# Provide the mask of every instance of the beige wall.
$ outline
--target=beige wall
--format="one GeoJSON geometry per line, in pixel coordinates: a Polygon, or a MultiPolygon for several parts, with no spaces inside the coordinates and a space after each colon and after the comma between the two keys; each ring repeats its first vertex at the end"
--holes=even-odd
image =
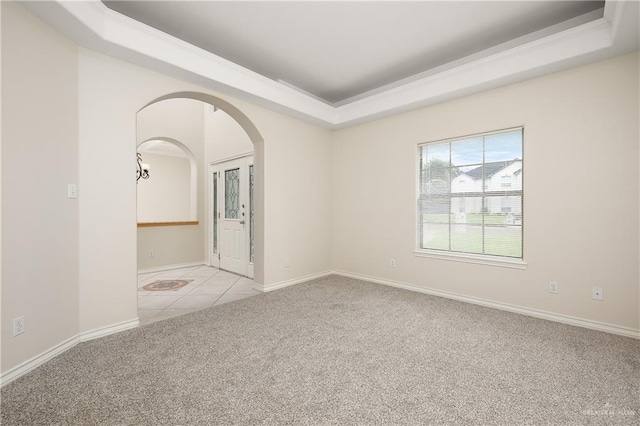
{"type": "Polygon", "coordinates": [[[241,126],[230,116],[222,110],[213,111],[210,105],[205,105],[205,160],[206,164],[222,161],[237,156],[249,154],[253,152],[253,145],[247,134],[241,126]]]}
{"type": "Polygon", "coordinates": [[[331,270],[331,236],[332,232],[331,217],[332,200],[330,171],[332,162],[331,131],[308,124],[295,119],[271,113],[261,115],[254,120],[259,129],[271,138],[266,137],[264,161],[265,175],[265,243],[264,266],[268,284],[275,284],[331,270]],[[290,259],[290,267],[285,267],[284,261],[290,259]]]}
{"type": "Polygon", "coordinates": [[[144,223],[173,222],[184,222],[192,220],[191,215],[191,194],[192,190],[191,167],[191,160],[185,157],[156,154],[146,152],[142,158],[153,169],[153,179],[139,179],[137,189],[137,221],[144,223]]]}
{"type": "MultiPolygon", "coordinates": [[[[205,259],[204,251],[205,225],[204,177],[206,173],[205,158],[205,128],[203,103],[197,100],[185,99],[169,99],[146,107],[137,114],[137,144],[153,138],[163,137],[173,139],[185,145],[194,156],[197,169],[197,217],[198,225],[138,228],[138,270],[201,262],[205,259]],[[154,258],[148,257],[149,250],[154,250],[154,258]]],[[[138,190],[143,185],[153,184],[153,176],[149,180],[139,183],[138,190]]],[[[150,163],[148,155],[143,157],[144,161],[150,163]]]]}
{"type": "Polygon", "coordinates": [[[559,73],[336,132],[334,136],[333,191],[333,265],[337,270],[503,303],[627,327],[637,332],[639,327],[638,214],[638,116],[638,55],[631,55],[559,73]],[[523,270],[414,257],[413,251],[416,246],[416,150],[419,143],[512,127],[522,125],[525,129],[524,254],[529,268],[523,270]],[[592,285],[604,288],[604,302],[591,300],[592,285]],[[560,292],[556,295],[548,293],[548,282],[559,281],[560,292]],[[397,268],[390,268],[391,258],[397,259],[397,268]]]}
{"type": "Polygon", "coordinates": [[[47,27],[42,25],[32,16],[14,3],[2,1],[2,266],[2,372],[76,335],[78,328],[78,199],[67,199],[67,183],[78,183],[78,68],[77,47],[47,27]],[[12,318],[25,316],[26,333],[12,337],[12,318]]]}

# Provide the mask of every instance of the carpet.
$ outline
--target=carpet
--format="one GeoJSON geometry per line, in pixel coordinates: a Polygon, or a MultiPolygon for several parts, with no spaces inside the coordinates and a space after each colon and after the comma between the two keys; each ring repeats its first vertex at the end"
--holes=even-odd
{"type": "Polygon", "coordinates": [[[81,344],[1,389],[1,425],[152,425],[291,424],[316,425],[353,424],[362,425],[395,424],[507,425],[530,424],[576,425],[591,424],[640,424],[640,342],[636,340],[342,277],[330,276],[141,327],[81,344]]]}

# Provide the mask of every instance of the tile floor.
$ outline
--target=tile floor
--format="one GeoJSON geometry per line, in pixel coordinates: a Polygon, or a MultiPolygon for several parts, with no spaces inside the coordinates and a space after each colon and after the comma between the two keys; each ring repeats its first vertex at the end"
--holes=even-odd
{"type": "Polygon", "coordinates": [[[232,301],[260,294],[260,292],[252,288],[253,280],[211,267],[205,266],[197,266],[152,273],[138,274],[138,315],[142,326],[161,320],[232,301]],[[158,291],[145,291],[142,287],[157,280],[166,280],[171,279],[193,280],[185,286],[176,290],[158,291]]]}

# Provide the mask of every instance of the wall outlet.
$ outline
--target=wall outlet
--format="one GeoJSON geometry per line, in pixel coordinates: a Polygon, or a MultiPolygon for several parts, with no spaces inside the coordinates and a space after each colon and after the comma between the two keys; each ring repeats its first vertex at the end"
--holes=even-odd
{"type": "Polygon", "coordinates": [[[25,319],[24,316],[13,319],[13,336],[16,336],[25,332],[26,331],[25,324],[25,319]]]}
{"type": "Polygon", "coordinates": [[[395,259],[391,259],[390,262],[390,266],[395,268],[396,266],[396,261],[395,259]]]}
{"type": "Polygon", "coordinates": [[[148,258],[153,258],[154,256],[154,250],[150,249],[148,252],[148,258]]]}
{"type": "Polygon", "coordinates": [[[291,265],[290,260],[289,258],[285,258],[284,263],[285,268],[289,268],[291,265]]]}
{"type": "Polygon", "coordinates": [[[549,292],[552,293],[557,294],[559,289],[558,282],[553,281],[549,283],[549,292]]]}
{"type": "Polygon", "coordinates": [[[603,289],[598,287],[592,287],[592,299],[595,300],[603,300],[603,289]]]}

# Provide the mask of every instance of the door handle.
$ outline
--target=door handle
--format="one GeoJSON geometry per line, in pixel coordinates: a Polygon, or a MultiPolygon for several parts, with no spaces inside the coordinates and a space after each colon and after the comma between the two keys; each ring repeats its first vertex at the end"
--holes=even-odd
{"type": "Polygon", "coordinates": [[[239,223],[243,225],[245,224],[245,220],[240,220],[239,223]]]}

